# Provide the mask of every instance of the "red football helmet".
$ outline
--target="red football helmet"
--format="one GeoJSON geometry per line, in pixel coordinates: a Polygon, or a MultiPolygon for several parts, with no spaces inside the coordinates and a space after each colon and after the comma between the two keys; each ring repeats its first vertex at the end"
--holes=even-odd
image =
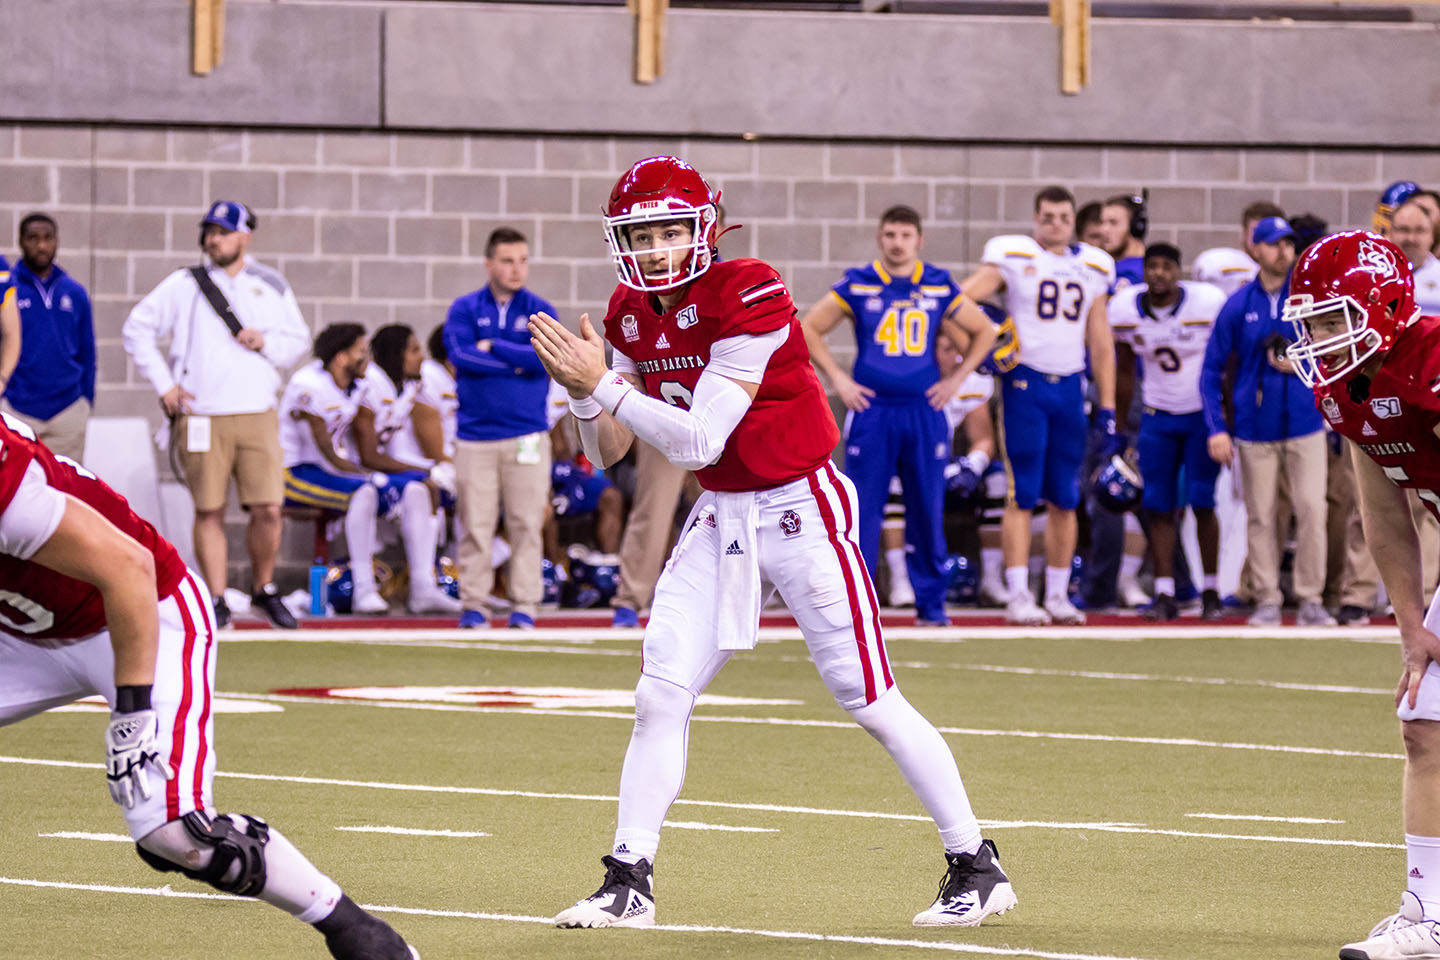
{"type": "Polygon", "coordinates": [[[1286,352],[1301,379],[1311,387],[1337,382],[1357,370],[1372,356],[1390,350],[1400,332],[1418,315],[1411,264],[1393,241],[1359,230],[1329,235],[1310,246],[1295,265],[1290,280],[1290,294],[1285,303],[1283,317],[1295,326],[1298,341],[1286,352]]]}
{"type": "Polygon", "coordinates": [[[640,160],[621,176],[613,188],[605,213],[606,238],[621,283],[633,289],[654,292],[680,287],[704,273],[715,260],[714,248],[717,237],[719,192],[714,190],[691,165],[675,157],[661,156],[640,160]],[[689,243],[661,249],[668,252],[665,272],[647,273],[640,259],[653,260],[653,250],[648,246],[632,250],[631,229],[639,225],[672,222],[687,222],[692,233],[689,243]]]}

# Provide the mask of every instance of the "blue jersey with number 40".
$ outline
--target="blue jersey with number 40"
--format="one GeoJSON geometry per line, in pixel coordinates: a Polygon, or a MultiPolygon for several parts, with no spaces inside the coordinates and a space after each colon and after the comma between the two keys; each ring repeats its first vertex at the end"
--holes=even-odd
{"type": "Polygon", "coordinates": [[[902,399],[919,397],[940,378],[934,349],[943,317],[961,296],[959,287],[946,269],[919,262],[908,276],[892,277],[877,260],[868,265],[847,270],[844,279],[833,287],[831,292],[854,320],[857,346],[853,377],[860,384],[874,390],[878,397],[902,399]]]}

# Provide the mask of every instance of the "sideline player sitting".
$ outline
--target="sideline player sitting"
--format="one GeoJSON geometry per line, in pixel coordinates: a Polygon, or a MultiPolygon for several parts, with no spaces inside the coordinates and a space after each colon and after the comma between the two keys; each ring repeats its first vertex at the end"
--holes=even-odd
{"type": "Polygon", "coordinates": [[[1087,348],[1101,406],[1094,418],[1105,461],[1126,447],[1125,437],[1117,431],[1114,406],[1115,353],[1106,311],[1107,294],[1114,279],[1114,262],[1105,251],[1072,240],[1076,203],[1068,190],[1052,185],[1034,196],[1034,236],[1009,235],[992,238],[984,247],[982,267],[961,284],[966,295],[980,301],[1002,290],[1006,312],[1015,320],[1020,362],[1002,378],[1002,442],[1012,485],[1002,524],[1008,600],[1005,619],[1018,624],[1080,624],[1085,620],[1067,596],[1078,535],[1076,509],[1080,501],[1079,473],[1085,452],[1086,428],[1083,379],[1087,348]],[[1027,562],[1033,508],[1043,499],[1048,505],[1045,528],[1046,565],[1043,609],[1029,591],[1027,562]]]}
{"type": "MultiPolygon", "coordinates": [[[[400,523],[410,580],[408,610],[413,613],[435,613],[460,614],[460,601],[444,593],[435,582],[435,562],[443,515],[436,512],[444,500],[454,504],[455,477],[453,464],[424,457],[415,437],[412,416],[419,394],[424,353],[410,326],[394,324],[379,328],[370,339],[371,361],[357,384],[358,407],[353,425],[359,462],[364,469],[388,474],[392,484],[401,486],[400,523]]],[[[352,549],[352,569],[356,557],[352,549]]]]}
{"type": "Polygon", "coordinates": [[[1359,230],[1328,236],[1307,249],[1294,267],[1283,317],[1296,327],[1297,341],[1287,352],[1298,376],[1313,388],[1317,406],[1332,428],[1353,441],[1352,456],[1365,537],[1389,594],[1401,636],[1402,672],[1395,697],[1405,748],[1403,811],[1408,880],[1398,913],[1377,925],[1366,938],[1341,948],[1341,960],[1435,957],[1440,930],[1440,722],[1440,590],[1427,610],[1422,592],[1419,541],[1406,490],[1414,489],[1432,513],[1440,517],[1440,442],[1434,430],[1440,418],[1440,317],[1420,315],[1415,302],[1412,270],[1402,251],[1390,241],[1359,230]]]}
{"type": "Polygon", "coordinates": [[[1145,618],[1164,622],[1178,617],[1174,573],[1177,507],[1187,502],[1195,514],[1203,570],[1202,617],[1207,620],[1221,619],[1223,610],[1217,587],[1219,527],[1215,512],[1215,486],[1221,464],[1211,458],[1198,381],[1213,322],[1226,298],[1222,291],[1210,284],[1180,280],[1180,251],[1168,243],[1154,243],[1144,251],[1143,284],[1122,290],[1109,304],[1108,313],[1117,344],[1117,412],[1127,422],[1134,391],[1136,356],[1143,365],[1143,414],[1137,440],[1140,472],[1143,480],[1142,508],[1146,511],[1156,596],[1145,618]],[[1184,469],[1185,499],[1178,499],[1182,464],[1184,469]]]}
{"type": "Polygon", "coordinates": [[[256,815],[217,814],[211,789],[216,766],[212,710],[216,654],[212,602],[202,577],[186,568],[175,549],[118,494],[79,465],[51,454],[22,422],[3,415],[0,434],[0,581],[6,585],[8,616],[0,621],[0,727],[89,695],[102,695],[113,710],[105,735],[107,777],[112,798],[119,803],[140,859],[159,872],[179,872],[224,892],[263,900],[316,927],[333,957],[343,960],[418,960],[418,954],[384,922],[361,909],[272,826],[256,815]]]}
{"type": "Polygon", "coordinates": [[[606,235],[621,281],[603,322],[616,370],[605,368],[605,342],[583,316],[578,337],[545,314],[530,318],[534,347],[552,376],[568,388],[586,455],[599,467],[618,461],[638,435],[685,469],[694,469],[704,489],[660,578],[645,633],[634,728],[621,773],[618,827],[601,889],[556,916],[563,927],[648,926],[656,920],[651,875],[664,817],[683,784],[690,716],[696,699],[735,651],[754,647],[763,600],[777,590],[794,616],[822,678],[839,704],[886,749],[939,828],[948,865],[938,899],[913,919],[917,925],[972,925],[1017,903],[992,841],[984,840],[947,743],[895,687],[885,650],[873,585],[859,553],[855,531],[856,489],[828,460],[839,434],[813,369],[791,298],[775,270],[757,259],[715,261],[717,195],[691,166],[670,156],[635,163],[614,185],[605,217],[606,235]]]}
{"type": "MultiPolygon", "coordinates": [[[[376,587],[371,560],[375,551],[378,517],[394,510],[401,501],[403,487],[412,480],[424,480],[424,473],[394,476],[364,470],[353,451],[350,433],[360,403],[358,381],[369,364],[369,344],[362,326],[353,322],[328,325],[315,339],[314,360],[295,371],[280,400],[280,442],[284,454],[286,498],[292,504],[342,511],[354,586],[352,609],[355,613],[378,614],[389,608],[376,587]]],[[[419,492],[409,495],[418,503],[422,491],[426,511],[430,509],[429,491],[419,484],[419,492]]],[[[417,584],[412,576],[412,601],[417,584]]]]}
{"type": "Polygon", "coordinates": [[[941,626],[950,623],[945,611],[944,469],[949,461],[952,430],[942,410],[989,353],[998,332],[983,312],[961,294],[948,270],[919,260],[923,239],[920,215],[902,204],[883,212],[876,236],[881,258],[851,270],[805,316],[802,327],[813,363],[827,376],[848,409],[845,427],[845,470],[855,483],[859,505],[858,526],[860,548],[872,578],[877,572],[882,519],[892,477],[899,476],[905,504],[908,573],[915,596],[917,624],[941,626]],[[825,344],[824,336],[849,317],[854,323],[857,352],[852,376],[843,372],[825,344]],[[937,365],[935,343],[942,330],[973,345],[968,358],[948,371],[937,365]]]}

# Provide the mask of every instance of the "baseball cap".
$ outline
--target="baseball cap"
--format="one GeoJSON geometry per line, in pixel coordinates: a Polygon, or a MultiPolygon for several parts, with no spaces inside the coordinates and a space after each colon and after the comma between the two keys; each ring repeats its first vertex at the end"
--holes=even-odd
{"type": "Polygon", "coordinates": [[[1286,219],[1280,216],[1271,216],[1258,221],[1252,231],[1251,243],[1268,243],[1273,244],[1286,237],[1294,239],[1296,234],[1286,219]]]}
{"type": "Polygon", "coordinates": [[[1389,227],[1394,211],[1421,189],[1415,181],[1403,180],[1391,183],[1382,193],[1378,201],[1372,221],[1375,230],[1384,230],[1389,227]]]}
{"type": "Polygon", "coordinates": [[[253,214],[241,203],[230,201],[216,201],[199,224],[202,229],[209,224],[215,224],[228,231],[250,233],[255,221],[253,214]]]}

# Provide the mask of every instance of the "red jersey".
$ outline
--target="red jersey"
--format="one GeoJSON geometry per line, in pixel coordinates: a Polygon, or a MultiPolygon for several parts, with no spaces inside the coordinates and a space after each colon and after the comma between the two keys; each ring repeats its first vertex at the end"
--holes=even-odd
{"type": "Polygon", "coordinates": [[[728,439],[719,461],[695,473],[703,488],[722,492],[770,489],[811,474],[828,460],[839,439],[839,430],[812,365],[792,299],[774,268],[757,259],[719,261],[686,287],[683,298],[666,314],[657,314],[654,296],[620,285],[610,300],[604,323],[605,336],[614,347],[637,364],[647,394],[686,409],[715,342],[737,336],[767,334],[789,327],[788,339],[771,357],[752,404],[728,439]]]}
{"type": "Polygon", "coordinates": [[[1353,401],[1345,382],[1315,387],[1317,407],[1333,429],[1357,444],[1400,487],[1415,489],[1432,513],[1440,519],[1440,440],[1435,431],[1440,422],[1440,317],[1426,316],[1411,323],[1399,335],[1372,380],[1367,398],[1360,402],[1353,401]]]}
{"type": "MultiPolygon", "coordinates": [[[[36,439],[28,427],[10,417],[0,418],[0,517],[8,510],[30,463],[39,464],[50,487],[86,503],[122,531],[148,549],[155,560],[157,599],[170,596],[186,574],[186,568],[176,549],[158,533],[154,527],[131,510],[127,501],[102,481],[69,460],[57,457],[36,439]]],[[[44,646],[58,646],[96,633],[107,627],[102,597],[96,588],[28,560],[0,553],[0,629],[16,638],[44,646]]]]}

